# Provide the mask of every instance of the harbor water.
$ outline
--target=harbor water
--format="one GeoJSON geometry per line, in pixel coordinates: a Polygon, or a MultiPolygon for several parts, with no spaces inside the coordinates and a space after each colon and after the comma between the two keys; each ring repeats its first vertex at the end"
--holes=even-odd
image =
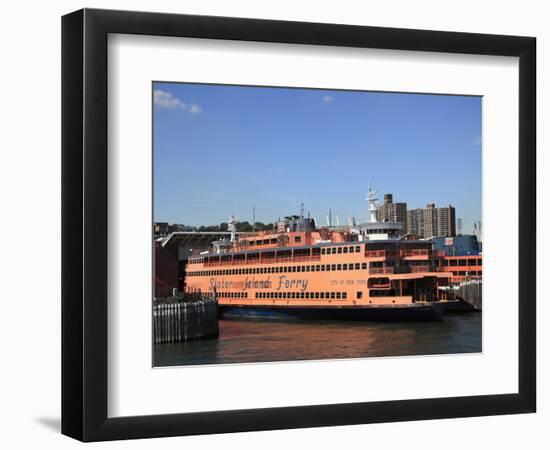
{"type": "Polygon", "coordinates": [[[444,316],[442,322],[379,323],[369,322],[303,321],[293,322],[250,320],[219,320],[219,337],[195,341],[154,344],[154,366],[169,366],[311,360],[376,357],[381,356],[398,356],[473,353],[482,351],[482,341],[481,312],[472,312],[465,314],[449,314],[444,316]]]}

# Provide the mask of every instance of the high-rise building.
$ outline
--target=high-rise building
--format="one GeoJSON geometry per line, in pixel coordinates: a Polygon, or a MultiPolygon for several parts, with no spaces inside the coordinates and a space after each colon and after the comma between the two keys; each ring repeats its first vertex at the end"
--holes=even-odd
{"type": "Polygon", "coordinates": [[[384,194],[384,203],[378,207],[377,214],[377,220],[380,222],[399,222],[403,224],[403,229],[405,228],[407,221],[407,204],[402,202],[397,203],[393,203],[393,194],[384,194]]]}
{"type": "Polygon", "coordinates": [[[455,208],[450,205],[447,207],[437,209],[433,203],[427,205],[426,208],[419,208],[407,211],[407,233],[412,234],[420,238],[443,237],[451,237],[456,235],[456,229],[455,208]]]}
{"type": "Polygon", "coordinates": [[[437,208],[437,229],[438,233],[437,236],[444,236],[449,237],[456,236],[456,229],[455,208],[450,205],[443,208],[437,208]]]}

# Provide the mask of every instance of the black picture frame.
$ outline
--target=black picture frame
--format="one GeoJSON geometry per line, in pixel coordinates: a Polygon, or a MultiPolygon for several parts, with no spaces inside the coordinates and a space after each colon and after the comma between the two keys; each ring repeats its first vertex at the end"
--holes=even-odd
{"type": "Polygon", "coordinates": [[[536,38],[530,37],[479,34],[234,18],[85,9],[62,17],[62,433],[83,441],[91,441],[341,425],[536,412],[536,88],[536,38]],[[438,398],[207,412],[108,418],[107,413],[108,386],[107,377],[107,192],[107,36],[111,33],[250,41],[472,54],[514,56],[519,57],[519,293],[519,380],[518,393],[445,398],[438,398]]]}

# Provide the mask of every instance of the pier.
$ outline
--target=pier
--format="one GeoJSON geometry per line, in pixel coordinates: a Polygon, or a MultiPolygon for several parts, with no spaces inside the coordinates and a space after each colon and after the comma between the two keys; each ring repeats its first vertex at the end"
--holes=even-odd
{"type": "Polygon", "coordinates": [[[456,292],[456,296],[470,305],[477,310],[482,310],[482,280],[472,280],[470,281],[466,281],[461,283],[458,288],[456,292]]]}
{"type": "Polygon", "coordinates": [[[206,338],[215,338],[219,336],[218,315],[218,303],[216,297],[193,294],[187,294],[179,297],[156,298],[153,303],[153,340],[154,344],[169,342],[181,342],[206,338]]]}

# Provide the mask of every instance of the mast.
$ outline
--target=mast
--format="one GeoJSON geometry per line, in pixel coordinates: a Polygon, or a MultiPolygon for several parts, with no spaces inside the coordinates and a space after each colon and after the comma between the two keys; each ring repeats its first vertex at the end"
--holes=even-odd
{"type": "Polygon", "coordinates": [[[367,199],[369,203],[369,223],[373,223],[377,222],[378,199],[376,193],[376,191],[371,189],[369,185],[368,196],[367,194],[367,199]]]}

